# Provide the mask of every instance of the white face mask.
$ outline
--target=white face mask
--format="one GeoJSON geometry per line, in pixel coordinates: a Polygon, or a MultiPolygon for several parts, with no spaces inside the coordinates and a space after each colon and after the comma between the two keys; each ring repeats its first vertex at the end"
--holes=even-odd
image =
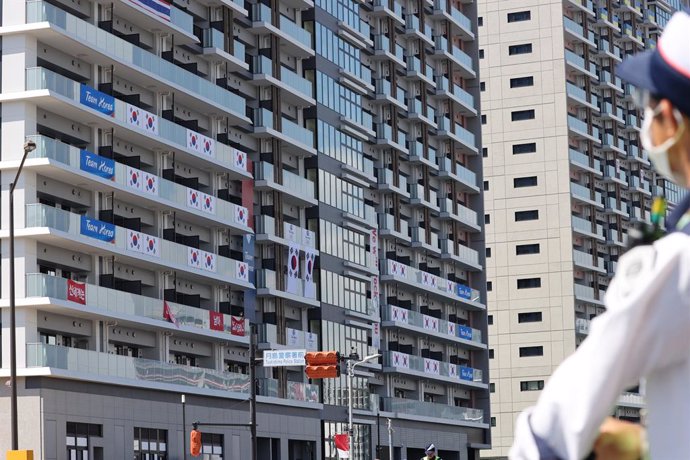
{"type": "Polygon", "coordinates": [[[673,113],[678,122],[678,129],[675,135],[667,140],[659,146],[654,146],[651,137],[651,126],[655,117],[660,113],[660,110],[654,109],[647,107],[644,113],[644,119],[640,134],[640,139],[642,146],[649,154],[650,159],[655,168],[662,176],[675,183],[684,187],[687,182],[683,174],[674,172],[671,167],[669,157],[669,149],[673,147],[681,138],[684,132],[685,126],[681,114],[675,108],[673,113]]]}

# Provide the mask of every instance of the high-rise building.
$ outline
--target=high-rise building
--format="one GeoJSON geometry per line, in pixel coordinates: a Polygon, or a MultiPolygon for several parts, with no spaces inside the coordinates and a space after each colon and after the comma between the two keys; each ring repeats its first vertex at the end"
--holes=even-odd
{"type": "MultiPolygon", "coordinates": [[[[344,356],[382,354],[382,358],[356,367],[353,381],[354,459],[388,458],[387,418],[392,422],[394,459],[422,457],[424,446],[434,442],[444,459],[474,459],[489,446],[489,410],[481,157],[476,3],[471,1],[237,0],[20,0],[1,2],[2,72],[0,147],[3,185],[13,182],[27,139],[35,141],[15,190],[19,444],[44,459],[131,458],[181,459],[191,423],[249,423],[249,323],[256,324],[259,351],[310,350],[337,350],[344,356]]],[[[265,460],[317,460],[337,457],[331,438],[347,429],[347,378],[309,382],[301,367],[258,367],[258,458],[265,460]]],[[[247,428],[202,425],[202,459],[239,458],[250,454],[247,428]]],[[[8,188],[2,188],[1,377],[10,375],[8,188]]],[[[0,452],[10,448],[10,423],[0,425],[0,452]]],[[[9,414],[9,387],[0,385],[0,413],[9,414]]]]}
{"type": "MultiPolygon", "coordinates": [[[[632,102],[632,88],[616,77],[616,66],[626,55],[654,47],[661,30],[682,1],[601,0],[559,0],[550,2],[481,0],[478,18],[479,27],[483,140],[487,278],[489,324],[492,449],[482,453],[488,457],[505,457],[512,443],[515,419],[520,411],[533,404],[551,373],[587,336],[590,320],[604,310],[603,295],[616,269],[617,258],[624,252],[628,228],[636,222],[649,220],[652,196],[665,195],[673,203],[679,199],[679,189],[655,175],[639,142],[640,113],[632,102]]],[[[636,388],[620,398],[616,416],[637,419],[643,401],[636,388]]]]}

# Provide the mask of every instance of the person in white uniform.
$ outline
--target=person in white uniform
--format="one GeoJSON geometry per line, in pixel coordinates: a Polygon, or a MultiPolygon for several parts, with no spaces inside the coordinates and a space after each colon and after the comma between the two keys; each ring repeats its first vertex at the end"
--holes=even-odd
{"type": "MultiPolygon", "coordinates": [[[[616,439],[601,434],[606,431],[617,430],[615,422],[601,423],[611,414],[622,391],[637,384],[640,379],[646,379],[648,453],[641,452],[642,439],[633,439],[632,443],[640,452],[633,457],[649,456],[655,460],[673,460],[690,459],[690,193],[666,220],[667,235],[630,250],[619,259],[617,272],[606,293],[605,300],[607,311],[592,321],[589,336],[574,353],[563,362],[550,378],[536,405],[521,413],[516,422],[515,440],[508,457],[515,460],[566,459],[581,460],[605,444],[601,439],[616,439]]],[[[644,110],[644,120],[639,139],[659,174],[685,188],[690,188],[690,11],[681,11],[673,15],[660,39],[656,49],[632,56],[621,62],[617,74],[637,88],[637,101],[644,110]]],[[[635,438],[645,430],[635,429],[626,431],[635,438]]]]}

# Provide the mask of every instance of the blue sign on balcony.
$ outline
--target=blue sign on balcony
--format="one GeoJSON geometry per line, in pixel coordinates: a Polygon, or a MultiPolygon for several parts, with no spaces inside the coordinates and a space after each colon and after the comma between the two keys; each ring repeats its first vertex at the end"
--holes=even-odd
{"type": "Polygon", "coordinates": [[[472,296],[472,292],[471,288],[468,287],[461,284],[457,284],[457,295],[465,299],[471,300],[472,296]]]}
{"type": "Polygon", "coordinates": [[[468,381],[474,381],[474,369],[469,367],[459,366],[459,373],[460,379],[468,381]]]}
{"type": "Polygon", "coordinates": [[[116,227],[112,224],[84,216],[81,216],[80,229],[80,234],[103,241],[112,243],[115,239],[116,227]]]}
{"type": "Polygon", "coordinates": [[[472,328],[465,326],[461,325],[457,325],[457,336],[460,338],[468,340],[472,340],[472,334],[473,336],[472,328]]]}
{"type": "Polygon", "coordinates": [[[95,154],[86,150],[80,150],[80,169],[90,173],[110,180],[114,180],[115,172],[115,161],[95,154]]]}
{"type": "Polygon", "coordinates": [[[93,109],[110,116],[114,116],[115,108],[115,101],[114,97],[99,91],[89,86],[82,83],[80,86],[80,103],[93,109]]]}

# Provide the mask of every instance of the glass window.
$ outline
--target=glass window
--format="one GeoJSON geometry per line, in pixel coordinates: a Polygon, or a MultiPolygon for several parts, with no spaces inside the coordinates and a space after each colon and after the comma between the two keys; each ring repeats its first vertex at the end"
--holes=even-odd
{"type": "Polygon", "coordinates": [[[223,435],[221,434],[208,433],[202,432],[202,441],[201,460],[223,460],[223,435]]]}
{"type": "Polygon", "coordinates": [[[534,84],[534,78],[531,76],[526,76],[528,77],[524,77],[512,78],[510,80],[510,87],[513,88],[526,87],[533,86],[534,84]]]}
{"type": "Polygon", "coordinates": [[[533,119],[535,118],[535,110],[533,109],[529,109],[527,110],[523,110],[515,111],[511,112],[511,121],[521,121],[533,119]]]}
{"type": "Polygon", "coordinates": [[[523,289],[540,288],[541,286],[541,278],[527,278],[525,279],[518,279],[517,282],[517,288],[519,289],[523,289]]]}
{"type": "Polygon", "coordinates": [[[515,220],[516,222],[533,220],[538,220],[539,216],[538,210],[529,210],[527,211],[519,211],[515,212],[515,220]]]}
{"type": "Polygon", "coordinates": [[[521,154],[532,153],[536,152],[536,143],[527,143],[523,144],[516,144],[512,146],[512,150],[514,155],[517,154],[521,154]]]}
{"type": "Polygon", "coordinates": [[[514,188],[530,187],[538,185],[537,182],[537,176],[530,176],[526,177],[514,178],[514,188]]]}
{"type": "Polygon", "coordinates": [[[527,21],[531,19],[531,11],[527,10],[528,11],[522,11],[518,12],[508,13],[507,18],[507,22],[509,23],[516,22],[527,21]]]}
{"type": "Polygon", "coordinates": [[[532,244],[516,245],[516,255],[521,255],[536,254],[540,253],[540,245],[541,244],[537,243],[536,244],[532,244]]]}
{"type": "Polygon", "coordinates": [[[513,45],[509,46],[509,55],[511,55],[528,54],[532,52],[532,43],[529,43],[525,44],[513,45]]]}
{"type": "Polygon", "coordinates": [[[518,316],[518,322],[520,323],[541,322],[542,320],[542,312],[527,312],[523,313],[519,313],[518,316]]]}
{"type": "Polygon", "coordinates": [[[538,391],[543,389],[544,387],[544,380],[536,380],[534,381],[521,381],[520,384],[520,390],[523,391],[538,391]]]}
{"type": "Polygon", "coordinates": [[[522,357],[528,357],[543,356],[543,346],[531,346],[527,347],[520,347],[519,350],[519,356],[522,357]]]}
{"type": "Polygon", "coordinates": [[[134,460],[167,460],[167,430],[159,429],[140,428],[134,427],[134,460]]]}

